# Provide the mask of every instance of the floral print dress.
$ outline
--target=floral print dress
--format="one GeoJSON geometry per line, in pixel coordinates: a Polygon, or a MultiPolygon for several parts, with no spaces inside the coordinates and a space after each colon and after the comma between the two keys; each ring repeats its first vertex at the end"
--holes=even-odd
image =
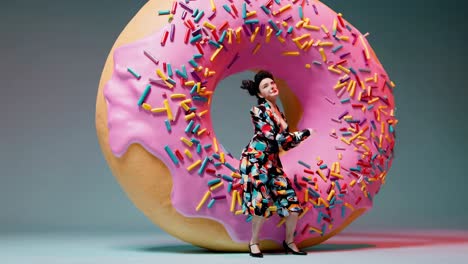
{"type": "MultiPolygon", "coordinates": [[[[242,177],[241,182],[243,185],[243,202],[242,209],[244,214],[261,216],[267,218],[271,216],[275,211],[281,217],[289,216],[289,212],[302,212],[302,208],[299,203],[298,199],[290,181],[285,174],[279,156],[279,147],[286,151],[298,145],[310,135],[307,129],[296,132],[289,132],[288,126],[283,130],[274,116],[274,110],[269,102],[264,99],[258,105],[251,108],[250,112],[255,131],[254,135],[247,146],[242,151],[239,170],[242,177]]],[[[284,114],[277,108],[276,108],[284,120],[286,121],[284,114]]]]}

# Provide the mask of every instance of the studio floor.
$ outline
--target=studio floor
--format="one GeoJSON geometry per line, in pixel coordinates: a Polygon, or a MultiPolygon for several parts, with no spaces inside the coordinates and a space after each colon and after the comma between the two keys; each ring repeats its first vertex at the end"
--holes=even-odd
{"type": "Polygon", "coordinates": [[[461,264],[468,263],[468,230],[414,230],[394,231],[346,231],[332,238],[320,245],[305,249],[310,253],[306,256],[295,256],[278,253],[267,253],[263,259],[253,259],[246,253],[214,253],[188,244],[163,233],[114,233],[110,234],[82,233],[78,234],[66,233],[44,234],[39,233],[19,234],[0,234],[0,263],[4,264],[35,263],[60,264],[75,263],[109,263],[113,264],[124,263],[149,263],[153,264],[162,263],[217,263],[274,263],[286,263],[292,261],[296,264],[305,263],[324,263],[328,264],[337,263],[381,264],[388,263],[396,264],[409,263],[434,263],[443,264],[454,263],[461,264]]]}

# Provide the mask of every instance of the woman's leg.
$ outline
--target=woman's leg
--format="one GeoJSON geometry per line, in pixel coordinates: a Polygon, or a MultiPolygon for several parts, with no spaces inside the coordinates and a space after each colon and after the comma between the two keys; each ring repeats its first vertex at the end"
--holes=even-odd
{"type": "MultiPolygon", "coordinates": [[[[258,244],[259,242],[259,234],[262,226],[264,222],[264,218],[260,216],[253,215],[252,222],[252,238],[251,236],[250,244],[258,244]]],[[[260,252],[258,245],[255,245],[251,246],[252,253],[256,253],[260,252]]]]}
{"type": "Polygon", "coordinates": [[[294,233],[295,231],[298,218],[298,213],[296,212],[290,212],[289,216],[286,217],[286,223],[285,221],[286,229],[286,234],[285,241],[288,245],[289,243],[289,247],[296,251],[298,251],[298,249],[294,242],[294,233]]]}

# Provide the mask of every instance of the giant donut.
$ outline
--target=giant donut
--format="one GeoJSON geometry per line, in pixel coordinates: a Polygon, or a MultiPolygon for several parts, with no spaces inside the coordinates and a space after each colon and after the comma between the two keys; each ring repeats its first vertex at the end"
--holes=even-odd
{"type": "MultiPolygon", "coordinates": [[[[281,99],[291,130],[313,127],[319,132],[294,149],[280,155],[285,171],[293,183],[304,210],[298,222],[295,239],[300,247],[318,244],[338,233],[370,208],[391,167],[395,140],[394,84],[389,78],[364,35],[338,14],[319,1],[307,0],[216,0],[160,1],[150,0],[132,19],[117,39],[107,59],[99,85],[96,108],[96,124],[99,143],[112,172],[132,202],[153,222],[168,233],[194,245],[219,251],[246,251],[251,232],[250,218],[240,213],[240,196],[242,191],[238,171],[239,159],[231,155],[216,138],[210,115],[211,98],[219,82],[230,75],[247,70],[267,69],[279,79],[281,99]]],[[[277,250],[284,237],[284,222],[275,214],[264,224],[260,236],[262,250],[277,250]]]]}

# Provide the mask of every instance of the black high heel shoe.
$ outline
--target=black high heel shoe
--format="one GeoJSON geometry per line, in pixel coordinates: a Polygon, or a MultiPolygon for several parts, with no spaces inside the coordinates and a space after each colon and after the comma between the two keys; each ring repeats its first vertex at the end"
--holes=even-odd
{"type": "Polygon", "coordinates": [[[294,243],[295,242],[287,243],[284,241],[283,242],[283,246],[285,250],[285,254],[288,254],[290,252],[294,255],[307,255],[307,252],[301,251],[296,251],[289,247],[289,245],[294,243]]]}
{"type": "Polygon", "coordinates": [[[258,246],[260,245],[257,243],[253,243],[255,244],[249,244],[249,249],[250,253],[249,255],[253,257],[262,258],[263,258],[263,256],[262,252],[254,253],[252,251],[251,246],[257,245],[258,246]]]}

